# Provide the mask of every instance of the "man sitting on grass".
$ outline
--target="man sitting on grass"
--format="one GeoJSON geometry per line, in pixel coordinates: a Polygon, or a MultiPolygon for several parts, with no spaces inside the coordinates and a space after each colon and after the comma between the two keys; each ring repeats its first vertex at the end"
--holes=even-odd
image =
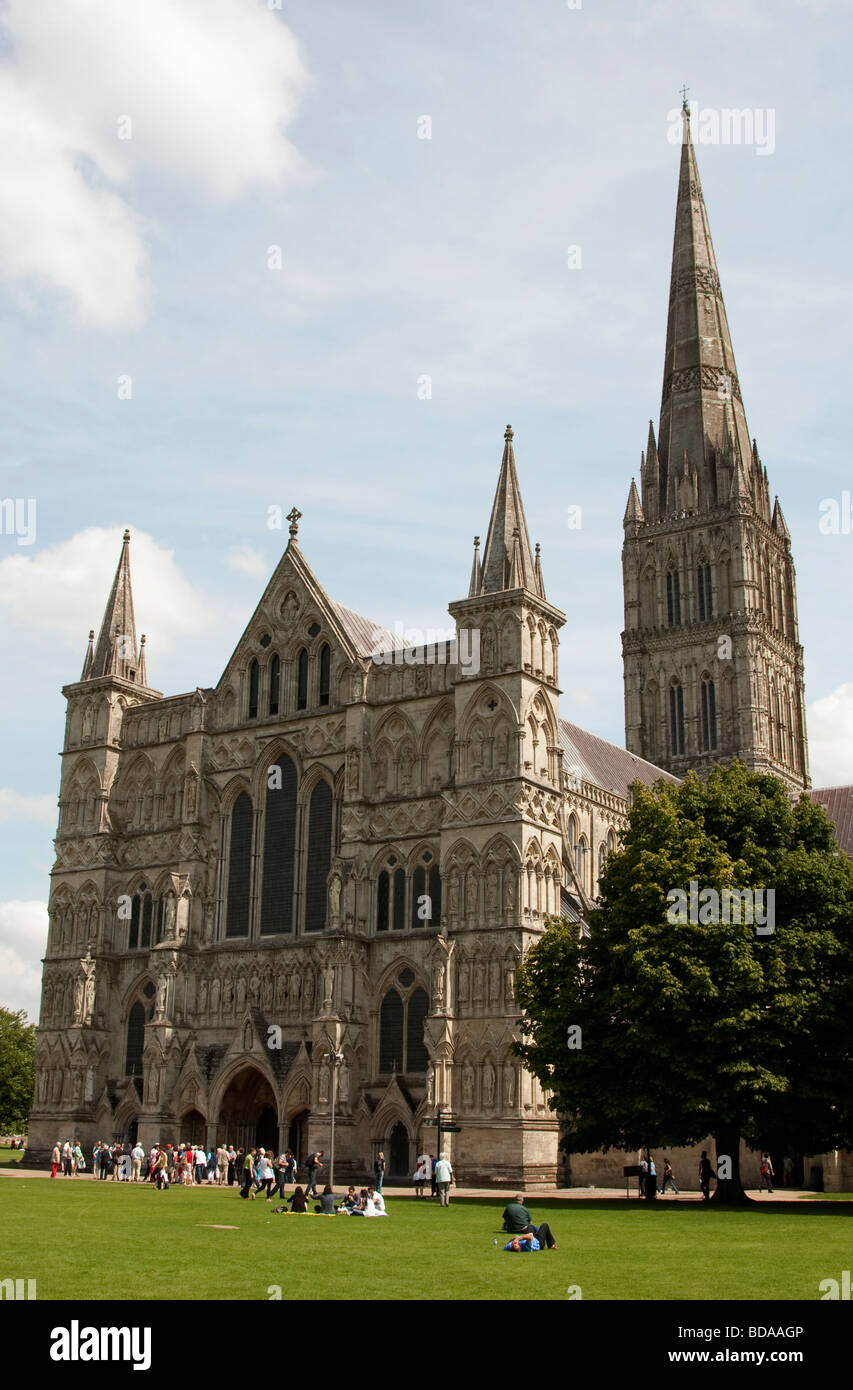
{"type": "MultiPolygon", "coordinates": [[[[512,1202],[508,1203],[503,1213],[503,1229],[511,1235],[532,1235],[536,1240],[536,1245],[531,1248],[539,1249],[544,1244],[549,1250],[558,1248],[547,1222],[537,1226],[533,1224],[531,1214],[524,1204],[524,1197],[517,1193],[512,1202]]],[[[510,1242],[504,1249],[512,1249],[512,1242],[510,1242]]]]}

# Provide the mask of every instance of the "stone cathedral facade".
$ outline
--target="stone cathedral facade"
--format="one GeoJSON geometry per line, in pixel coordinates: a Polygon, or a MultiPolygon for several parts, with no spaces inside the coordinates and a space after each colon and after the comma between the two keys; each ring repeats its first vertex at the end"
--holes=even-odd
{"type": "MultiPolygon", "coordinates": [[[[511,1049],[519,1034],[514,989],[517,967],[552,913],[583,920],[593,908],[600,868],[626,822],[633,787],[737,755],[784,778],[793,790],[809,785],[791,539],[747,430],[698,173],[685,121],[660,426],[642,459],[641,493],[632,483],[624,525],[626,752],[565,721],[559,713],[559,647],[565,615],[546,595],[538,546],[531,548],[508,427],[485,546],[476,545],[467,596],[449,604],[458,639],[415,649],[330,598],[303,555],[294,508],[287,547],[218,684],[167,698],[147,683],[145,637],[137,642],[127,532],[98,638],[92,631],[81,677],[64,688],[67,713],[29,1151],[37,1162],[59,1137],[218,1142],[327,1150],[335,1097],[337,1178],[363,1177],[381,1148],[393,1177],[410,1177],[417,1153],[435,1150],[435,1112],[452,1111],[460,1130],[445,1138],[459,1182],[526,1186],[564,1181],[557,1118],[511,1049]],[[331,1048],[342,1058],[332,1085],[331,1048]]],[[[573,1181],[621,1179],[622,1155],[573,1157],[573,1181]]]]}

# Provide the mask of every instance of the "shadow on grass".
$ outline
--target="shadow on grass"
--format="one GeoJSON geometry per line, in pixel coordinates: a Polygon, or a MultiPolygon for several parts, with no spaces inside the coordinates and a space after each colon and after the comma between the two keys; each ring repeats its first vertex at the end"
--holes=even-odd
{"type": "MultiPolygon", "coordinates": [[[[635,1198],[531,1199],[527,1204],[533,1215],[534,1224],[538,1224],[536,1215],[547,1211],[550,1215],[597,1211],[679,1212],[683,1214],[700,1210],[711,1213],[758,1214],[762,1213],[840,1217],[853,1217],[853,1201],[822,1201],[823,1194],[804,1194],[802,1200],[797,1202],[748,1199],[745,1203],[725,1204],[712,1201],[706,1203],[668,1199],[651,1202],[635,1198]]],[[[491,1208],[502,1211],[507,1200],[482,1197],[454,1197],[450,1204],[491,1208]]],[[[404,1203],[415,1205],[415,1198],[401,1197],[393,1199],[395,1205],[404,1203]]]]}

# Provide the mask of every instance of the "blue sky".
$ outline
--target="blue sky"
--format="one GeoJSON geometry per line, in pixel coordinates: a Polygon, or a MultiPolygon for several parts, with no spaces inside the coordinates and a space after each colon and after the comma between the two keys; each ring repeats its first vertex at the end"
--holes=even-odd
{"type": "Polygon", "coordinates": [[[131,527],[137,627],[147,633],[149,683],[168,694],[215,683],[279,557],[287,532],[268,529],[268,508],[300,506],[302,550],[330,595],[387,626],[446,627],[446,603],[466,594],[473,534],[485,534],[507,421],[512,423],[531,540],[540,541],[548,597],[568,613],[561,649],[564,717],[622,742],[620,519],[651,416],[658,422],[679,149],[668,137],[683,81],[700,110],[747,109],[773,113],[774,151],[717,142],[697,149],[748,420],[793,535],[815,785],[853,781],[853,676],[837,618],[853,555],[853,535],[819,531],[820,502],[853,489],[848,399],[851,325],[848,71],[852,6],[844,0],[636,4],[434,0],[430,6],[242,0],[44,0],[1,4],[0,341],[6,405],[0,420],[0,496],[36,499],[35,543],[0,533],[0,694],[4,733],[0,791],[0,965],[3,1003],[36,1013],[64,715],[61,685],[79,676],[89,628],[99,625],[124,526],[131,527]],[[582,506],[582,529],[568,529],[568,507],[582,506]],[[568,247],[581,247],[581,266],[569,269],[568,247]]]}

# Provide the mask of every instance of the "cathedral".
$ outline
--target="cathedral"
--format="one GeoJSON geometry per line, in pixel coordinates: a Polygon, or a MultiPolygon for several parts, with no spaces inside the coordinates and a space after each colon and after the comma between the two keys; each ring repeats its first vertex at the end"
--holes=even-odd
{"type": "Polygon", "coordinates": [[[520,1034],[513,986],[518,966],[552,914],[582,922],[593,909],[600,869],[626,823],[633,788],[735,756],[783,778],[793,792],[809,787],[803,685],[790,536],[747,426],[694,151],[685,116],[660,419],[643,455],[639,490],[632,481],[624,521],[626,751],[559,717],[559,645],[565,614],[546,595],[539,546],[531,547],[509,426],[484,545],[476,537],[468,593],[448,604],[457,638],[415,648],[329,597],[303,551],[294,507],[287,546],[217,685],[167,697],[148,684],[144,636],[136,640],[128,531],[97,639],[92,631],[80,678],[64,687],[67,712],[29,1143],[33,1161],[46,1157],[57,1137],[181,1141],[329,1151],[333,1112],[337,1179],[360,1179],[383,1150],[391,1178],[410,1179],[417,1153],[435,1150],[439,1110],[458,1127],[443,1139],[460,1183],[523,1186],[603,1180],[617,1171],[600,1156],[560,1157],[558,1119],[512,1050],[520,1034]]]}

